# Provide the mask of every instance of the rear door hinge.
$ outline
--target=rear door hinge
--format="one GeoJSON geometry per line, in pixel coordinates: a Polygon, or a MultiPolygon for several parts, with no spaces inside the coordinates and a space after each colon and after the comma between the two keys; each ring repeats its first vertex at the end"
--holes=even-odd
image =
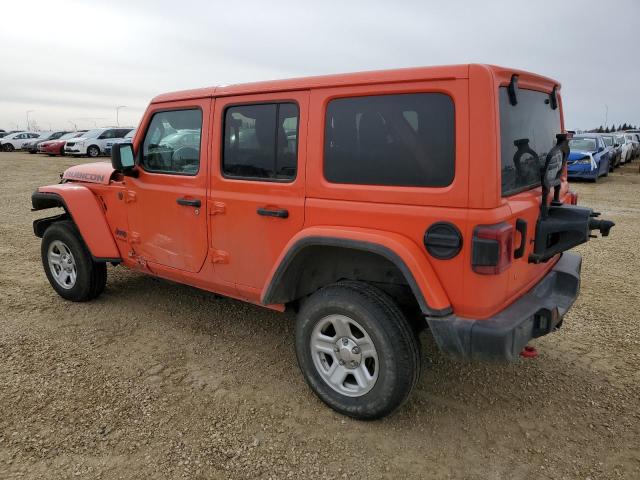
{"type": "Polygon", "coordinates": [[[229,256],[228,252],[221,250],[211,250],[211,262],[214,263],[219,263],[224,264],[228,263],[228,260],[229,256]]]}

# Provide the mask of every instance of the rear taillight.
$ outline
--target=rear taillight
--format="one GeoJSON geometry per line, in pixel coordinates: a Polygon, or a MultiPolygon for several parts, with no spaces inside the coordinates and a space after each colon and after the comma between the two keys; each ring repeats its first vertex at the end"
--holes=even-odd
{"type": "Polygon", "coordinates": [[[507,223],[501,223],[493,225],[479,225],[474,230],[472,245],[472,267],[474,272],[481,274],[498,274],[504,271],[511,265],[513,254],[513,245],[514,229],[512,225],[507,223]]]}
{"type": "Polygon", "coordinates": [[[567,194],[567,203],[571,205],[577,205],[578,203],[578,193],[572,191],[568,191],[567,194]]]}

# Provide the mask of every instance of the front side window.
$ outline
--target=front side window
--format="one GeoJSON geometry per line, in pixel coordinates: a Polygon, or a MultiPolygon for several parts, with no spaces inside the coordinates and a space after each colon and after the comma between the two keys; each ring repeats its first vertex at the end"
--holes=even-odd
{"type": "Polygon", "coordinates": [[[115,130],[106,130],[100,135],[99,135],[98,139],[109,139],[114,138],[115,132],[115,130]]]}
{"type": "Polygon", "coordinates": [[[368,96],[336,99],[329,102],[326,113],[324,151],[324,177],[332,183],[428,187],[445,187],[453,181],[455,162],[455,120],[453,100],[447,95],[438,93],[406,94],[368,96]]]}
{"type": "Polygon", "coordinates": [[[613,146],[613,137],[609,136],[604,136],[606,137],[603,137],[604,142],[606,146],[613,146]]]}
{"type": "Polygon", "coordinates": [[[299,114],[297,105],[293,103],[276,103],[233,106],[226,109],[224,121],[223,172],[227,177],[246,178],[250,179],[292,181],[296,176],[299,114]]]}
{"type": "Polygon", "coordinates": [[[148,172],[187,175],[195,175],[199,172],[200,160],[200,144],[202,125],[202,112],[198,109],[160,111],[154,114],[148,128],[142,146],[141,165],[148,172]]]}
{"type": "Polygon", "coordinates": [[[557,143],[556,135],[561,133],[560,114],[559,108],[553,109],[549,101],[549,93],[524,89],[517,89],[517,105],[510,104],[507,87],[499,87],[499,94],[501,155],[501,173],[502,195],[507,196],[525,190],[536,187],[540,185],[540,170],[546,159],[546,155],[557,143]]]}

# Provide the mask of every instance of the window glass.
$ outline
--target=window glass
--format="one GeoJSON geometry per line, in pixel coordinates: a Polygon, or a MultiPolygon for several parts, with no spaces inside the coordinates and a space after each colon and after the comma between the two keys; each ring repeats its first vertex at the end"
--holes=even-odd
{"type": "Polygon", "coordinates": [[[596,138],[574,138],[569,141],[569,146],[571,150],[591,151],[595,151],[597,148],[596,138]]]}
{"type": "Polygon", "coordinates": [[[508,94],[507,87],[499,87],[500,124],[501,152],[501,173],[502,195],[507,196],[528,189],[540,186],[540,169],[543,165],[547,154],[557,143],[556,135],[561,133],[559,108],[552,109],[549,100],[549,93],[524,89],[517,89],[517,105],[511,105],[508,94]]]}
{"type": "Polygon", "coordinates": [[[613,146],[613,137],[609,136],[604,136],[603,138],[605,145],[609,146],[613,146]]]}
{"type": "Polygon", "coordinates": [[[442,187],[450,184],[454,178],[455,155],[455,137],[454,104],[449,96],[439,93],[421,93],[417,94],[384,95],[336,99],[329,102],[326,114],[324,156],[324,176],[329,181],[338,183],[381,185],[442,187]]]}
{"type": "Polygon", "coordinates": [[[114,138],[114,136],[115,130],[107,130],[100,134],[98,138],[101,139],[109,139],[114,138]]]}
{"type": "Polygon", "coordinates": [[[290,180],[295,179],[297,168],[298,120],[299,116],[297,105],[292,103],[278,103],[235,106],[227,108],[225,115],[224,126],[223,171],[226,176],[270,180],[290,180]]]}
{"type": "Polygon", "coordinates": [[[141,164],[145,170],[152,172],[188,175],[196,175],[199,170],[200,160],[200,144],[202,124],[202,113],[198,108],[188,110],[175,110],[155,113],[148,127],[142,147],[141,164]]]}

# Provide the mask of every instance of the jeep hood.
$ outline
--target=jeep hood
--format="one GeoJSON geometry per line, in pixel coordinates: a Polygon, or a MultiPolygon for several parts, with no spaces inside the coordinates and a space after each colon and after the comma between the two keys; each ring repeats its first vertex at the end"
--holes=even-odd
{"type": "Polygon", "coordinates": [[[62,178],[68,181],[75,181],[93,183],[97,183],[107,185],[110,181],[112,176],[115,171],[110,162],[97,162],[95,163],[91,163],[79,165],[71,167],[65,171],[62,178]]]}

